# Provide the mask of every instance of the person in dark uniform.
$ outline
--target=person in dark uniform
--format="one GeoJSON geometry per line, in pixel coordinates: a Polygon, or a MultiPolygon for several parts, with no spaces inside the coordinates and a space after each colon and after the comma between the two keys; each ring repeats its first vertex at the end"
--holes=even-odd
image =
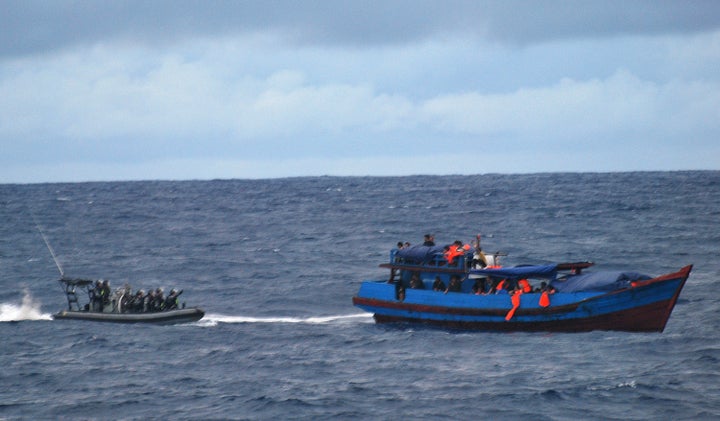
{"type": "Polygon", "coordinates": [[[94,289],[90,290],[91,300],[91,306],[90,311],[97,311],[102,312],[102,281],[97,280],[94,289]]]}
{"type": "Polygon", "coordinates": [[[104,280],[102,286],[102,302],[101,311],[103,311],[104,307],[110,304],[110,300],[111,290],[109,283],[109,280],[104,280]]]}
{"type": "Polygon", "coordinates": [[[155,312],[156,311],[160,311],[164,310],[165,304],[165,299],[163,293],[163,289],[161,288],[157,288],[155,292],[154,305],[155,312]]]}
{"type": "Polygon", "coordinates": [[[173,289],[170,292],[170,293],[166,299],[165,300],[165,310],[174,310],[179,308],[179,301],[178,297],[182,292],[182,290],[178,292],[177,290],[173,289]]]}

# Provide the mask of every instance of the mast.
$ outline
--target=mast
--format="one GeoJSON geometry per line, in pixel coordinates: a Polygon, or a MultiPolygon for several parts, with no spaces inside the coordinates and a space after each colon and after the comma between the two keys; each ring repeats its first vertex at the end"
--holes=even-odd
{"type": "Polygon", "coordinates": [[[53,259],[55,264],[59,271],[62,279],[64,277],[64,271],[61,265],[58,260],[54,250],[42,230],[34,215],[32,215],[34,222],[35,220],[36,227],[44,241],[53,259]]]}

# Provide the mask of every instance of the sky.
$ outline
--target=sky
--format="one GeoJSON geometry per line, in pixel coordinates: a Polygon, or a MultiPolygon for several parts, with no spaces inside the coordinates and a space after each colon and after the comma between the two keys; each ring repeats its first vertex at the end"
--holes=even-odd
{"type": "Polygon", "coordinates": [[[129,180],[246,179],[332,175],[338,176],[508,173],[720,170],[720,1],[559,0],[555,1],[313,0],[296,1],[2,0],[0,10],[0,183],[72,182],[129,180]]]}

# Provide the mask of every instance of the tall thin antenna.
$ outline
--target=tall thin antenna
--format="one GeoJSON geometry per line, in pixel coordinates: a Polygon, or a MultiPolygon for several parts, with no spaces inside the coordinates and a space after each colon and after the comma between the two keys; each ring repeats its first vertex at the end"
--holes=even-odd
{"type": "Polygon", "coordinates": [[[64,278],[64,271],[61,266],[53,249],[47,238],[43,232],[41,228],[34,215],[32,215],[33,219],[36,223],[36,227],[44,241],[54,261],[56,266],[60,272],[61,278],[64,278]]]}

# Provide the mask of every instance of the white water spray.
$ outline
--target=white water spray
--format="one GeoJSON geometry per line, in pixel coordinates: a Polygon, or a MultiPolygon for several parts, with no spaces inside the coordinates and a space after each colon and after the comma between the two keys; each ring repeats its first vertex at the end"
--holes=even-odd
{"type": "Polygon", "coordinates": [[[291,317],[261,317],[235,316],[216,314],[207,314],[199,323],[205,325],[214,326],[220,323],[278,323],[291,324],[295,323],[310,324],[323,324],[357,322],[372,322],[372,315],[368,313],[356,314],[328,316],[309,317],[305,318],[291,317]]]}
{"type": "Polygon", "coordinates": [[[28,320],[51,320],[51,314],[41,312],[41,304],[35,302],[30,294],[27,290],[24,290],[24,295],[20,305],[12,303],[0,303],[0,322],[4,322],[28,320]]]}

